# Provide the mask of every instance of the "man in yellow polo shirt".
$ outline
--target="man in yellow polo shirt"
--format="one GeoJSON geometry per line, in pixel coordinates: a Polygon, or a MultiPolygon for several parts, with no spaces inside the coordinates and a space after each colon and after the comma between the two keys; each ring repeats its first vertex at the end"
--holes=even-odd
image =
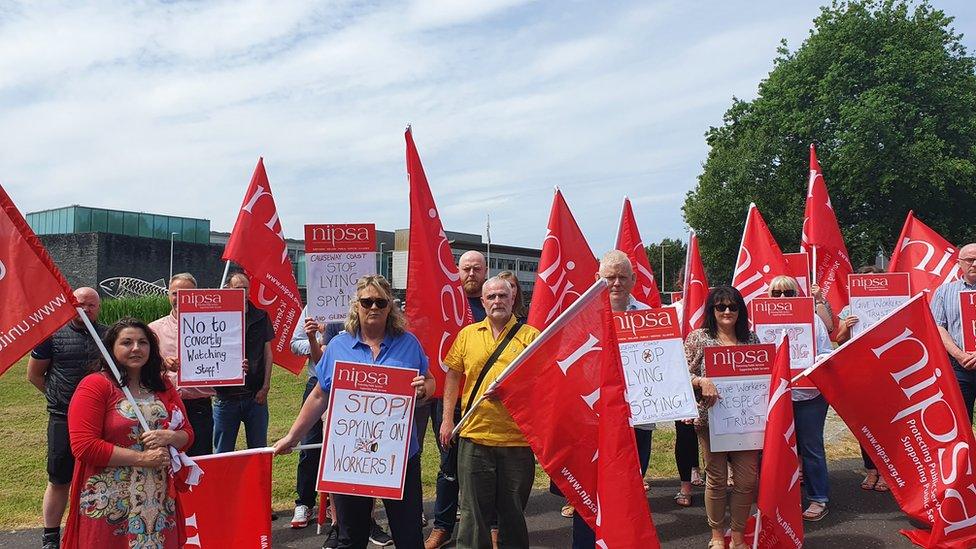
{"type": "MultiPolygon", "coordinates": [[[[461,521],[456,546],[461,549],[492,549],[490,518],[497,517],[499,548],[523,548],[529,545],[524,513],[534,478],[535,462],[533,454],[519,429],[501,402],[490,397],[477,407],[461,429],[458,452],[458,478],[460,486],[461,521]]],[[[448,368],[444,390],[444,409],[453,409],[457,401],[462,377],[464,382],[462,403],[465,411],[539,334],[538,330],[523,324],[517,324],[513,314],[514,290],[507,280],[494,277],[484,283],[482,297],[487,316],[483,321],[469,325],[461,330],[444,361],[448,368]],[[488,360],[511,332],[517,330],[489,367],[479,386],[478,381],[488,360]]],[[[445,447],[451,444],[451,434],[455,426],[453,418],[445,414],[440,431],[441,442],[445,447]]]]}

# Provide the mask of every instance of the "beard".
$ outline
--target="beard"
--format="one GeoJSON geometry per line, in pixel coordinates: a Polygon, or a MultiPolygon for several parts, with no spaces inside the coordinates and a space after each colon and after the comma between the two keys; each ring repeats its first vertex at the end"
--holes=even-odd
{"type": "Polygon", "coordinates": [[[464,279],[463,285],[463,289],[466,294],[470,296],[475,296],[479,294],[481,289],[481,284],[476,280],[472,278],[464,279]]]}

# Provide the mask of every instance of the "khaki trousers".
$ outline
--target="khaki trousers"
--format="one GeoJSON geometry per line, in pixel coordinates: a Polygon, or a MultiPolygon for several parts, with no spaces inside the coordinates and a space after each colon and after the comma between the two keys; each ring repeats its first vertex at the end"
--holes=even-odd
{"type": "Polygon", "coordinates": [[[708,524],[711,528],[724,530],[727,526],[726,511],[731,515],[731,530],[738,532],[743,532],[753,504],[756,500],[759,450],[750,450],[723,452],[710,452],[708,426],[698,428],[699,445],[702,451],[706,474],[705,505],[708,524]],[[731,468],[734,486],[728,487],[728,475],[731,468]]]}

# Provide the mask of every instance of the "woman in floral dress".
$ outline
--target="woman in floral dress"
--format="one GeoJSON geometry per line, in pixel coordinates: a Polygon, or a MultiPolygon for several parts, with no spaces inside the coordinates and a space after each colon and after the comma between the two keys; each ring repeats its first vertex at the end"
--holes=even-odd
{"type": "Polygon", "coordinates": [[[161,374],[162,364],[157,338],[144,323],[130,318],[121,320],[106,331],[104,343],[113,356],[122,376],[122,385],[118,382],[103,359],[96,365],[96,371],[81,381],[69,405],[68,422],[71,447],[76,458],[67,526],[62,548],[132,548],[177,549],[185,543],[184,520],[174,479],[169,472],[170,457],[169,446],[183,451],[192,443],[193,435],[182,403],[176,391],[161,374]],[[124,396],[121,386],[128,387],[150,427],[150,431],[143,432],[131,403],[124,396]]]}

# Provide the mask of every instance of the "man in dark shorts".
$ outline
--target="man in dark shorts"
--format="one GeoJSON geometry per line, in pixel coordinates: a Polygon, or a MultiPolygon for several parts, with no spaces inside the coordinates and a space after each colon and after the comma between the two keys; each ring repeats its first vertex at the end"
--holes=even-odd
{"type": "MultiPolygon", "coordinates": [[[[43,549],[57,549],[60,545],[60,525],[67,504],[74,465],[74,458],[71,452],[67,423],[67,413],[70,400],[78,384],[89,371],[89,367],[99,356],[99,350],[81,318],[75,318],[32,351],[28,364],[28,380],[46,396],[49,415],[47,434],[48,449],[47,456],[47,469],[49,480],[44,494],[42,506],[44,529],[42,545],[43,549]]],[[[94,323],[98,315],[100,304],[99,295],[93,288],[81,287],[74,291],[74,296],[89,319],[94,323]]],[[[95,323],[95,328],[100,337],[106,331],[104,326],[95,323]]]]}

